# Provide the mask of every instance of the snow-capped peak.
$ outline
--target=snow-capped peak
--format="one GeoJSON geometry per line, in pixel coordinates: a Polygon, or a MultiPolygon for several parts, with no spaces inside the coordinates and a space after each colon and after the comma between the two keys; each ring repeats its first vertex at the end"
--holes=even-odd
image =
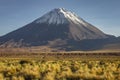
{"type": "Polygon", "coordinates": [[[73,13],[63,8],[58,8],[54,9],[51,11],[47,13],[41,17],[36,20],[35,22],[38,23],[46,23],[46,22],[50,24],[59,24],[68,23],[70,21],[77,24],[81,24],[85,25],[85,24],[84,20],[79,17],[73,13]]]}

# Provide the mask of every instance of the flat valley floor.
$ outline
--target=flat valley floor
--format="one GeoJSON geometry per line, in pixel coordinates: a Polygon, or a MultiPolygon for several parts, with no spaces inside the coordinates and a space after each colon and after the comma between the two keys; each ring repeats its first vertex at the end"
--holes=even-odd
{"type": "Polygon", "coordinates": [[[0,55],[0,80],[120,80],[120,52],[103,52],[99,51],[91,52],[92,51],[86,52],[81,52],[75,51],[77,52],[36,52],[38,53],[32,52],[1,52],[0,55]]]}

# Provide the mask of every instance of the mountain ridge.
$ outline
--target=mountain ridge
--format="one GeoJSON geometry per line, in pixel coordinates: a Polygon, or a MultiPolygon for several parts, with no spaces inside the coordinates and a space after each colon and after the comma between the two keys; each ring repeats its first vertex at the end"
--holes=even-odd
{"type": "Polygon", "coordinates": [[[35,46],[49,46],[52,48],[58,47],[58,48],[62,50],[62,49],[69,50],[90,50],[91,48],[90,44],[91,45],[92,45],[91,42],[95,45],[93,48],[94,50],[97,45],[95,41],[97,41],[101,43],[102,45],[105,41],[107,44],[107,39],[114,37],[115,36],[113,36],[106,34],[91,24],[87,22],[81,18],[69,11],[63,8],[56,8],[58,9],[54,9],[37,19],[30,23],[16,30],[5,35],[1,37],[0,38],[0,43],[4,48],[4,44],[6,48],[8,46],[6,45],[13,47],[17,47],[28,46],[26,47],[35,46]],[[102,42],[101,42],[98,40],[106,40],[102,42]],[[88,45],[90,46],[87,46],[88,45]]]}

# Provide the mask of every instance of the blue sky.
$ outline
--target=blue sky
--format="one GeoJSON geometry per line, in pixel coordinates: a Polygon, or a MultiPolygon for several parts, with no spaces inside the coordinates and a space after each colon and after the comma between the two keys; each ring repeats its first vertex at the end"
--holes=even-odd
{"type": "Polygon", "coordinates": [[[66,8],[66,9],[74,12],[79,16],[88,22],[92,24],[97,27],[104,32],[110,34],[117,36],[120,36],[120,0],[0,0],[0,36],[4,35],[23,26],[35,20],[35,19],[40,17],[47,12],[55,8],[66,8]]]}

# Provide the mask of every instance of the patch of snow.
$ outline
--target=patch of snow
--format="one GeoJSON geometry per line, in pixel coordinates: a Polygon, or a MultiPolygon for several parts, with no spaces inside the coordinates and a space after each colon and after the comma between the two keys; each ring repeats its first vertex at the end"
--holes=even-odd
{"type": "Polygon", "coordinates": [[[86,25],[86,24],[83,19],[82,19],[73,13],[72,12],[65,10],[67,9],[62,8],[58,8],[56,9],[55,9],[51,11],[44,15],[40,18],[35,21],[37,23],[46,23],[46,22],[50,24],[61,24],[68,23],[68,21],[70,21],[76,24],[79,24],[86,25]]]}

